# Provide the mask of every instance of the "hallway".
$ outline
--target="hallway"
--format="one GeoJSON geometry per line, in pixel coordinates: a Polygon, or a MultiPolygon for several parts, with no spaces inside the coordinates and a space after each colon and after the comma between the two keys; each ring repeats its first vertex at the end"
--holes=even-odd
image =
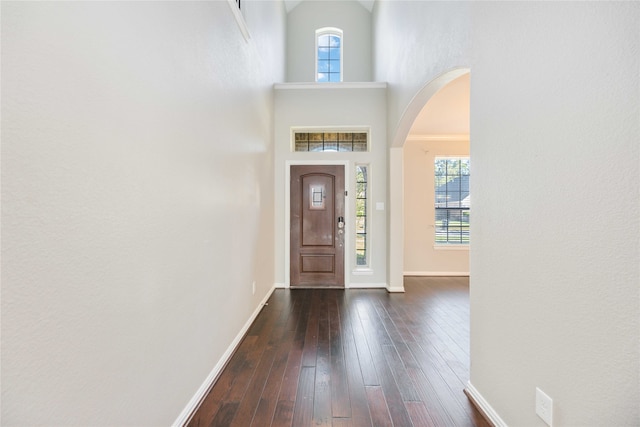
{"type": "Polygon", "coordinates": [[[383,290],[276,290],[250,329],[227,366],[191,421],[189,426],[301,426],[314,425],[337,426],[488,426],[486,422],[465,396],[463,389],[469,377],[469,301],[467,277],[405,277],[405,294],[390,294],[383,290]]]}

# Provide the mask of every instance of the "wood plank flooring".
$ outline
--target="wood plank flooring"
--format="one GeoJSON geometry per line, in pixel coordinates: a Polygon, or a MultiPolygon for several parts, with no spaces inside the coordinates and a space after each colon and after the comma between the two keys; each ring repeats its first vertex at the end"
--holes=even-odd
{"type": "Polygon", "coordinates": [[[468,278],[441,278],[405,277],[405,294],[388,294],[386,290],[276,289],[188,425],[192,427],[211,426],[349,426],[353,427],[412,426],[490,426],[462,392],[469,377],[469,317],[468,278]]]}

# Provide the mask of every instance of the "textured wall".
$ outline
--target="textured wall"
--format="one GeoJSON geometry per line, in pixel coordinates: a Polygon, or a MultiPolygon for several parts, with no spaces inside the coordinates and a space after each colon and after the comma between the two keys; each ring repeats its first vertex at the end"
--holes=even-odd
{"type": "Polygon", "coordinates": [[[640,5],[636,3],[476,2],[470,3],[377,1],[374,11],[375,41],[375,79],[389,81],[388,123],[391,140],[397,133],[394,125],[412,111],[412,101],[426,85],[456,66],[471,67],[471,156],[473,164],[473,190],[472,243],[470,253],[472,330],[471,335],[471,382],[508,425],[544,426],[534,412],[535,386],[541,388],[554,399],[555,425],[639,425],[639,360],[639,216],[640,188],[638,141],[640,137],[639,37],[640,5]]]}
{"type": "Polygon", "coordinates": [[[414,1],[395,0],[393,1],[376,1],[373,12],[374,68],[374,80],[389,83],[388,97],[388,121],[389,143],[396,142],[402,144],[416,116],[424,106],[428,98],[417,104],[413,101],[423,87],[437,77],[453,69],[469,66],[471,24],[468,4],[464,2],[414,1]],[[395,141],[400,127],[404,134],[395,141]]]}
{"type": "Polygon", "coordinates": [[[305,0],[288,13],[287,20],[287,82],[315,82],[315,31],[320,28],[327,27],[336,27],[343,30],[343,82],[363,82],[372,80],[372,48],[371,13],[361,4],[357,1],[317,1],[305,0]]]}
{"type": "Polygon", "coordinates": [[[474,9],[473,58],[471,80],[471,156],[473,160],[473,202],[471,264],[472,359],[471,382],[509,425],[545,425],[534,413],[535,386],[539,387],[554,400],[554,426],[628,426],[640,424],[639,286],[640,130],[640,3],[563,3],[478,4],[474,9]]]}
{"type": "Polygon", "coordinates": [[[272,82],[284,79],[284,9],[280,2],[247,2],[246,15],[252,39],[245,43],[227,2],[2,2],[2,425],[168,425],[178,416],[273,284],[272,82]],[[250,287],[255,279],[258,289],[254,296],[250,287]]]}

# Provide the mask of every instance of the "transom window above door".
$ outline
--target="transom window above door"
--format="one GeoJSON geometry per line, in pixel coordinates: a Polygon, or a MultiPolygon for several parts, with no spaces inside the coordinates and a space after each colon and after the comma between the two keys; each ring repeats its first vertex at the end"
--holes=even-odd
{"type": "Polygon", "coordinates": [[[328,27],[316,30],[316,82],[342,82],[342,46],[343,34],[341,29],[328,27]]]}
{"type": "Polygon", "coordinates": [[[293,151],[300,152],[364,152],[368,151],[368,132],[304,132],[294,131],[294,138],[293,151]]]}

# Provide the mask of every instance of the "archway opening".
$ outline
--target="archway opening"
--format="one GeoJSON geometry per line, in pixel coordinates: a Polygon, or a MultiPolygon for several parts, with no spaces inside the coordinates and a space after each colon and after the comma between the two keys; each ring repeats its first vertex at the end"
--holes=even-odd
{"type": "MultiPolygon", "coordinates": [[[[430,185],[434,186],[434,180],[411,182],[408,186],[406,181],[412,178],[405,176],[405,146],[408,140],[437,141],[442,145],[457,139],[458,153],[464,144],[469,147],[469,120],[470,70],[466,68],[458,68],[445,73],[430,81],[417,93],[403,115],[393,139],[389,154],[390,202],[389,228],[390,232],[389,250],[389,290],[402,290],[405,270],[405,214],[405,191],[416,191],[421,192],[430,185]],[[441,111],[447,105],[448,113],[441,111]],[[418,188],[413,190],[410,186],[418,188]]],[[[431,247],[435,246],[435,229],[437,225],[442,226],[442,222],[421,218],[417,214],[416,219],[423,224],[423,235],[431,234],[434,239],[431,247]]],[[[435,270],[415,270],[422,273],[453,273],[446,264],[435,270]]],[[[458,254],[457,258],[466,258],[466,271],[461,270],[460,263],[454,270],[468,274],[468,244],[464,255],[458,254]]],[[[422,194],[423,202],[429,204],[428,197],[422,194]]],[[[425,153],[422,162],[427,162],[429,153],[425,153]]],[[[422,152],[430,151],[422,146],[422,152]]],[[[444,256],[444,258],[456,258],[456,256],[444,256]]],[[[435,197],[430,201],[434,207],[435,197]]],[[[435,168],[431,166],[423,169],[427,170],[435,168]]]]}
{"type": "Polygon", "coordinates": [[[471,212],[469,187],[470,175],[469,111],[470,105],[470,74],[466,73],[451,81],[432,96],[415,119],[403,146],[404,246],[403,275],[408,276],[469,276],[469,241],[470,237],[469,220],[471,212]]]}

